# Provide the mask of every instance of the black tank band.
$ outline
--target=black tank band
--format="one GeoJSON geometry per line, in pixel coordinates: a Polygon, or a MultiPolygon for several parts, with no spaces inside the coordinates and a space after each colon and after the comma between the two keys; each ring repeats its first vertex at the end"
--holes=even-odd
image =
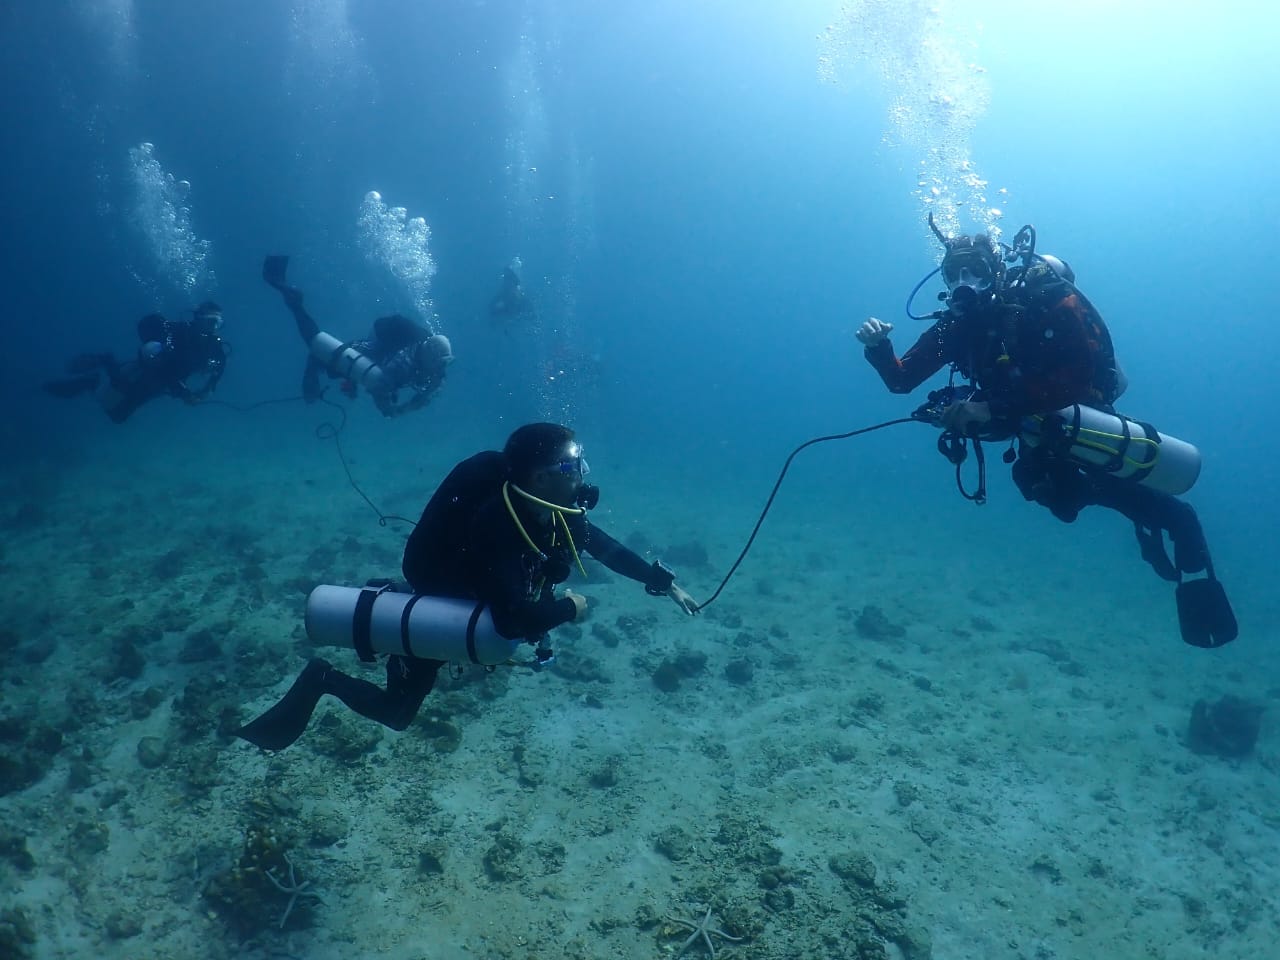
{"type": "Polygon", "coordinates": [[[467,624],[466,639],[466,647],[469,659],[474,663],[479,663],[476,651],[476,626],[483,609],[483,604],[477,603],[472,612],[467,624]]]}
{"type": "Polygon", "coordinates": [[[409,625],[411,612],[418,601],[422,598],[423,594],[414,594],[406,603],[402,611],[400,627],[401,643],[404,654],[411,657],[415,656],[411,646],[409,625]]]}
{"type": "Polygon", "coordinates": [[[353,645],[361,661],[366,662],[376,662],[376,657],[371,644],[371,616],[374,603],[378,596],[390,587],[390,582],[385,582],[375,587],[371,584],[362,587],[353,612],[352,631],[353,645]]]}

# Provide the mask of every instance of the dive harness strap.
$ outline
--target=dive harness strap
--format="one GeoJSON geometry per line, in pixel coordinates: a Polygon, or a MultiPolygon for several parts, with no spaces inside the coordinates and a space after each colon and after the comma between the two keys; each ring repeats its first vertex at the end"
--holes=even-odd
{"type": "MultiPolygon", "coordinates": [[[[352,624],[353,646],[362,662],[376,662],[376,656],[371,643],[371,620],[374,603],[381,594],[395,588],[396,580],[371,580],[362,587],[354,608],[352,624]]],[[[410,634],[410,622],[413,609],[426,595],[414,593],[405,604],[400,617],[400,636],[403,653],[408,657],[418,657],[411,647],[410,634]]],[[[466,630],[466,647],[468,658],[473,663],[479,663],[476,647],[476,628],[485,605],[477,602],[469,617],[466,630]]]]}
{"type": "Polygon", "coordinates": [[[468,620],[466,635],[466,646],[468,657],[473,663],[479,663],[476,651],[476,626],[483,609],[483,605],[477,602],[468,620]]]}
{"type": "Polygon", "coordinates": [[[414,594],[406,603],[402,611],[400,626],[401,644],[404,655],[413,658],[414,654],[411,648],[409,632],[410,615],[417,602],[422,598],[423,594],[414,594]]]}
{"type": "Polygon", "coordinates": [[[1122,479],[1131,483],[1142,483],[1156,466],[1159,458],[1159,445],[1164,439],[1152,423],[1126,417],[1118,413],[1112,414],[1120,421],[1122,433],[1114,438],[1120,441],[1113,449],[1081,439],[1082,434],[1090,433],[1082,425],[1082,404],[1072,404],[1072,416],[1069,423],[1063,423],[1055,417],[1046,418],[1045,423],[1056,423],[1057,427],[1052,437],[1053,443],[1050,448],[1058,455],[1069,456],[1069,448],[1076,443],[1081,443],[1096,451],[1107,450],[1108,456],[1104,463],[1097,465],[1098,469],[1110,474],[1118,474],[1128,462],[1135,471],[1122,479]],[[1149,459],[1138,461],[1129,458],[1130,449],[1134,446],[1134,439],[1130,426],[1134,422],[1143,428],[1147,442],[1155,444],[1157,448],[1149,459]]]}
{"type": "Polygon", "coordinates": [[[374,603],[378,596],[391,589],[393,582],[389,580],[372,580],[362,587],[353,612],[352,629],[353,645],[361,661],[370,663],[377,661],[371,643],[371,616],[374,603]]]}

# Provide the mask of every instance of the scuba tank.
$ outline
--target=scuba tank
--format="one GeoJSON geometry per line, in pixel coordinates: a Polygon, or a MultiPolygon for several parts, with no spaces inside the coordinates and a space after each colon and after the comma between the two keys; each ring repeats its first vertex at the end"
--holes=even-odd
{"type": "Polygon", "coordinates": [[[491,665],[506,662],[525,640],[504,638],[497,631],[487,606],[470,601],[396,592],[386,586],[350,587],[320,584],[308,596],[304,624],[308,638],[317,645],[353,647],[364,661],[372,661],[375,653],[399,654],[417,658],[491,665]]]}
{"type": "Polygon", "coordinates": [[[1032,447],[1045,446],[1085,467],[1100,468],[1117,477],[1172,495],[1185,494],[1195,483],[1201,470],[1201,456],[1196,447],[1184,441],[1158,432],[1153,426],[1086,406],[1075,404],[1050,413],[1026,417],[1021,422],[1020,437],[1032,447]]]}
{"type": "Polygon", "coordinates": [[[309,352],[324,368],[332,376],[359,384],[372,393],[378,392],[385,375],[380,366],[349,343],[344,343],[325,331],[319,331],[308,343],[309,352]]]}

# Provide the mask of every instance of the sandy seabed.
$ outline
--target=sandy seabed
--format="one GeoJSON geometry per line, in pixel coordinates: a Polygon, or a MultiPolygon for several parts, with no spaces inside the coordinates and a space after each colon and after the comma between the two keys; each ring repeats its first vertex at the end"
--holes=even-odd
{"type": "MultiPolygon", "coordinates": [[[[1062,559],[1082,532],[1045,525],[1022,547],[936,539],[937,515],[857,519],[780,507],[739,577],[707,613],[688,621],[670,603],[592,565],[589,619],[557,631],[551,670],[458,668],[443,678],[410,730],[394,734],[326,699],[296,746],[271,756],[229,736],[229,731],[275,701],[313,652],[300,627],[308,588],[397,573],[405,526],[381,527],[347,485],[329,447],[304,441],[206,445],[181,461],[139,469],[123,449],[86,449],[71,463],[11,466],[4,475],[5,661],[0,697],[0,956],[43,958],[659,958],[847,958],[1046,960],[1050,958],[1272,958],[1280,935],[1280,736],[1275,645],[1254,616],[1239,643],[1220,651],[1193,651],[1178,642],[1171,593],[1131,555],[1101,573],[1062,559]],[[1236,761],[1190,751],[1185,736],[1193,703],[1230,693],[1268,708],[1254,753],[1236,761]],[[1031,582],[1021,575],[1033,561],[1050,565],[1031,582]]],[[[740,546],[761,491],[706,506],[643,499],[639,468],[615,468],[608,484],[631,493],[596,519],[619,538],[675,560],[683,584],[705,598],[740,546]]],[[[454,456],[380,470],[370,485],[390,508],[415,516],[454,456]]],[[[348,671],[379,680],[382,666],[361,667],[349,650],[324,653],[348,671]]]]}

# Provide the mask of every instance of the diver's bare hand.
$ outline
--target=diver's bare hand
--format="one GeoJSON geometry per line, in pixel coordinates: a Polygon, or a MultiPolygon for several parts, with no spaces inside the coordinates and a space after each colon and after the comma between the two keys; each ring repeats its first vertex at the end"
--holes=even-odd
{"type": "Polygon", "coordinates": [[[961,401],[950,404],[943,412],[939,423],[942,428],[963,435],[968,435],[991,420],[990,404],[982,401],[961,401]]]}
{"type": "Polygon", "coordinates": [[[692,596],[680,587],[673,583],[666,594],[688,615],[694,615],[698,612],[699,606],[692,596]]]}
{"type": "Polygon", "coordinates": [[[893,328],[893,324],[871,317],[858,328],[855,334],[856,338],[866,347],[874,346],[887,339],[893,328]]]}

